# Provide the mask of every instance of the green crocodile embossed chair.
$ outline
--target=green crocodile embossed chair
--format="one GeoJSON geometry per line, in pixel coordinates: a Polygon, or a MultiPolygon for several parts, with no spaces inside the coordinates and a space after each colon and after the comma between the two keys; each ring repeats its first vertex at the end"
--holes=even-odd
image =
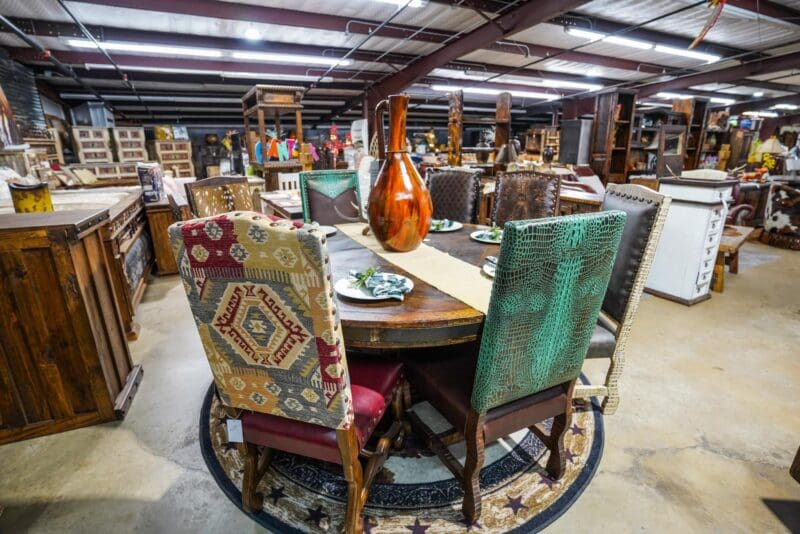
{"type": "Polygon", "coordinates": [[[300,172],[300,186],[303,209],[303,216],[306,223],[316,222],[322,225],[332,225],[350,222],[358,222],[360,218],[360,196],[358,174],[356,170],[322,170],[322,171],[300,172]]]}
{"type": "Polygon", "coordinates": [[[480,516],[481,506],[479,476],[483,461],[485,444],[529,427],[551,451],[545,468],[553,479],[559,479],[565,471],[564,439],[571,422],[573,392],[606,291],[627,215],[619,210],[525,221],[513,221],[505,224],[491,298],[480,342],[411,353],[406,360],[407,376],[411,386],[449,421],[465,437],[467,453],[464,465],[457,461],[440,439],[410,410],[409,415],[414,425],[427,437],[431,448],[462,483],[465,494],[462,509],[468,521],[474,523],[480,516]],[[547,434],[539,423],[553,417],[552,429],[547,434]]]}

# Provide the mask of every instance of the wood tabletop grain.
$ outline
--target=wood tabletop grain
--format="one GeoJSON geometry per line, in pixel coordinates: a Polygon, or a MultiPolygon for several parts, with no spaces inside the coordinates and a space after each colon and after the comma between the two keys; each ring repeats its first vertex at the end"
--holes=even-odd
{"type": "MultiPolygon", "coordinates": [[[[327,241],[331,262],[333,281],[348,277],[350,269],[362,270],[375,265],[386,271],[402,274],[414,280],[414,288],[402,301],[358,302],[337,296],[340,317],[346,344],[353,347],[383,349],[396,349],[440,346],[461,343],[477,339],[484,320],[484,314],[399,268],[339,232],[327,241]]],[[[444,233],[430,233],[424,243],[473,265],[480,269],[486,256],[499,254],[499,246],[480,243],[470,239],[468,235],[478,227],[471,225],[465,225],[460,231],[444,233]]]]}

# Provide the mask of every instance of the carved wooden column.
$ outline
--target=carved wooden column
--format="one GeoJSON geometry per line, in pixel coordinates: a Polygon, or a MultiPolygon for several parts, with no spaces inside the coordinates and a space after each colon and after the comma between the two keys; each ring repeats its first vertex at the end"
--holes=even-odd
{"type": "Polygon", "coordinates": [[[463,121],[463,91],[460,90],[448,93],[449,107],[448,130],[448,165],[453,166],[462,166],[462,160],[463,121]]]}
{"type": "MultiPolygon", "coordinates": [[[[505,145],[509,144],[511,139],[511,113],[512,99],[511,94],[507,92],[498,94],[496,104],[496,120],[495,141],[494,146],[496,159],[501,148],[505,145]]],[[[500,165],[495,165],[495,171],[504,171],[506,167],[505,163],[500,165]]]]}

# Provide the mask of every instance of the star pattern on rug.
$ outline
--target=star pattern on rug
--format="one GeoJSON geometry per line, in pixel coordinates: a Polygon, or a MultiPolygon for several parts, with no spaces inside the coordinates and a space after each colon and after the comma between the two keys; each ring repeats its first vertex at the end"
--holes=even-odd
{"type": "Polygon", "coordinates": [[[575,422],[570,429],[572,433],[572,435],[584,435],[584,429],[578,426],[575,422]]]}
{"type": "Polygon", "coordinates": [[[307,508],[308,516],[307,521],[311,521],[315,523],[317,527],[321,527],[321,521],[325,518],[329,516],[323,512],[322,505],[318,505],[316,509],[307,508]]]}
{"type": "Polygon", "coordinates": [[[224,447],[225,452],[229,452],[236,449],[238,444],[235,442],[231,442],[229,441],[225,443],[223,447],[224,447]]]}
{"type": "Polygon", "coordinates": [[[227,422],[228,418],[227,416],[217,417],[217,425],[225,425],[227,422]]]}
{"type": "Polygon", "coordinates": [[[540,475],[540,483],[547,486],[548,488],[552,490],[554,486],[557,482],[553,480],[548,476],[541,474],[540,475]]]}
{"type": "Polygon", "coordinates": [[[416,518],[414,525],[406,525],[406,529],[407,528],[414,534],[425,534],[431,525],[421,525],[419,518],[416,518]]]}
{"type": "Polygon", "coordinates": [[[466,526],[467,531],[469,531],[473,529],[473,528],[477,529],[481,529],[483,528],[481,524],[477,521],[473,522],[471,522],[467,519],[462,517],[459,521],[462,524],[466,526]]]}
{"type": "Polygon", "coordinates": [[[574,454],[570,449],[566,449],[564,453],[564,455],[565,459],[571,463],[575,463],[575,459],[580,457],[579,456],[579,455],[574,454]]]}
{"type": "Polygon", "coordinates": [[[513,498],[509,496],[507,496],[508,503],[504,505],[504,508],[509,508],[513,511],[514,515],[517,515],[518,511],[523,508],[528,508],[526,505],[522,504],[522,496],[517,497],[513,498]]]}
{"type": "Polygon", "coordinates": [[[272,500],[274,505],[277,505],[279,499],[287,497],[287,495],[284,491],[285,487],[283,486],[280,487],[272,486],[271,491],[266,497],[272,500]]]}

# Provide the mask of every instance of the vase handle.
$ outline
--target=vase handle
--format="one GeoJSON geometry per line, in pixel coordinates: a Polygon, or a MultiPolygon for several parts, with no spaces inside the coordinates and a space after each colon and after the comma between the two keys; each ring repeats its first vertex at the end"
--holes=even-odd
{"type": "Polygon", "coordinates": [[[374,115],[374,121],[378,143],[378,160],[386,160],[386,151],[385,134],[383,126],[383,119],[384,113],[388,105],[388,99],[383,99],[375,106],[374,115]]]}

